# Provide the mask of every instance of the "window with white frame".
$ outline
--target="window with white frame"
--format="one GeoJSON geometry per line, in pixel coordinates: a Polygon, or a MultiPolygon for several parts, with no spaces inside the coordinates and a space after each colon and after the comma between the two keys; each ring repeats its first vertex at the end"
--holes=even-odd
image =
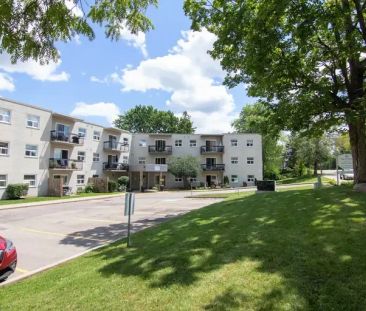
{"type": "Polygon", "coordinates": [[[231,139],[231,146],[238,146],[238,140],[236,139],[231,139]]]}
{"type": "Polygon", "coordinates": [[[77,184],[80,185],[84,184],[85,182],[85,175],[77,175],[77,184]]]}
{"type": "Polygon", "coordinates": [[[254,182],[255,180],[255,176],[253,175],[248,175],[247,177],[247,181],[250,182],[254,182]]]}
{"type": "Polygon", "coordinates": [[[124,164],[128,164],[128,156],[123,156],[123,160],[122,163],[124,164]]]}
{"type": "Polygon", "coordinates": [[[36,187],[36,175],[32,174],[33,175],[24,175],[24,183],[29,185],[29,187],[36,187]]]}
{"type": "Polygon", "coordinates": [[[238,157],[231,157],[231,164],[238,164],[238,157]]]}
{"type": "Polygon", "coordinates": [[[78,131],[78,136],[81,137],[86,137],[86,132],[88,131],[84,128],[79,128],[78,131]]]}
{"type": "Polygon", "coordinates": [[[93,153],[93,162],[99,162],[100,160],[100,154],[98,153],[93,153]]]}
{"type": "Polygon", "coordinates": [[[238,175],[231,175],[231,182],[236,183],[238,183],[239,182],[238,175]]]}
{"type": "Polygon", "coordinates": [[[83,151],[78,151],[77,156],[77,160],[80,161],[85,161],[85,152],[83,151]]]}
{"type": "Polygon", "coordinates": [[[27,127],[32,128],[39,129],[40,125],[40,117],[35,115],[27,115],[27,127]]]}
{"type": "Polygon", "coordinates": [[[38,147],[37,145],[33,145],[27,144],[25,148],[25,156],[28,157],[37,157],[38,155],[38,147]]]}
{"type": "Polygon", "coordinates": [[[254,140],[250,139],[248,140],[247,141],[247,146],[249,147],[253,146],[253,141],[254,140]]]}
{"type": "Polygon", "coordinates": [[[247,157],[247,164],[254,164],[254,157],[247,157]]]}
{"type": "Polygon", "coordinates": [[[101,133],[100,131],[94,131],[93,134],[93,140],[98,141],[100,141],[101,133]]]}
{"type": "Polygon", "coordinates": [[[139,142],[139,146],[142,147],[146,147],[147,145],[146,140],[140,140],[139,142]]]}
{"type": "Polygon", "coordinates": [[[175,182],[182,182],[182,178],[176,177],[175,180],[175,182]]]}
{"type": "Polygon", "coordinates": [[[177,147],[181,147],[182,145],[182,140],[175,140],[175,146],[177,147]]]}
{"type": "Polygon", "coordinates": [[[9,143],[5,142],[0,142],[0,156],[8,156],[9,154],[9,143]]]}
{"type": "Polygon", "coordinates": [[[0,109],[0,122],[5,123],[10,123],[11,121],[11,111],[7,109],[1,108],[0,109]]]}
{"type": "Polygon", "coordinates": [[[1,176],[0,174],[0,188],[5,188],[7,185],[7,175],[2,174],[1,176]]]}
{"type": "Polygon", "coordinates": [[[146,158],[144,157],[139,157],[138,160],[138,164],[145,164],[146,162],[146,158]]]}
{"type": "Polygon", "coordinates": [[[188,180],[192,183],[193,182],[197,182],[197,178],[191,178],[188,180]]]}
{"type": "Polygon", "coordinates": [[[197,145],[197,141],[195,140],[190,140],[190,147],[196,147],[197,145]]]}

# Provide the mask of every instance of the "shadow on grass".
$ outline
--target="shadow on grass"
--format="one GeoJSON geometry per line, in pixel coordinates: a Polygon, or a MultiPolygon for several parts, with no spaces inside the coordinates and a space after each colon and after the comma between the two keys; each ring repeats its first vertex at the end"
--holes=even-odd
{"type": "MultiPolygon", "coordinates": [[[[126,249],[120,242],[97,252],[94,256],[102,257],[107,262],[99,271],[106,277],[113,275],[130,276],[137,276],[143,279],[152,287],[186,286],[193,285],[208,272],[214,271],[228,264],[250,259],[259,263],[255,270],[262,273],[279,274],[286,280],[285,288],[290,292],[295,291],[305,302],[306,308],[315,309],[361,310],[366,304],[366,195],[352,192],[350,187],[341,187],[316,190],[295,190],[278,193],[254,195],[233,199],[218,203],[157,226],[135,234],[133,248],[126,249]]],[[[235,308],[247,299],[244,293],[229,289],[216,296],[205,308],[221,310],[235,308]]],[[[261,308],[271,310],[284,293],[279,289],[273,288],[272,292],[263,298],[261,308]]]]}

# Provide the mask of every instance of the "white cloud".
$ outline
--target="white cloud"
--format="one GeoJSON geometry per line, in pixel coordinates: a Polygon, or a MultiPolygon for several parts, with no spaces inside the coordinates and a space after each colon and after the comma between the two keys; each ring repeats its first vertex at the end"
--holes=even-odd
{"type": "Polygon", "coordinates": [[[70,0],[65,0],[65,4],[68,9],[71,10],[74,15],[78,17],[83,17],[83,12],[79,6],[74,2],[76,1],[70,0]]]}
{"type": "Polygon", "coordinates": [[[88,104],[83,102],[79,102],[75,104],[75,107],[71,114],[72,115],[80,117],[104,117],[108,122],[108,123],[112,125],[114,120],[117,118],[120,113],[121,113],[119,108],[116,104],[112,103],[105,102],[101,102],[90,104],[88,104]]]}
{"type": "Polygon", "coordinates": [[[128,45],[132,46],[135,48],[139,49],[145,58],[148,56],[147,48],[146,43],[146,36],[144,32],[139,32],[136,34],[132,34],[125,25],[121,25],[119,33],[121,38],[126,41],[128,45]]]}
{"type": "Polygon", "coordinates": [[[194,124],[198,129],[196,130],[203,133],[216,132],[226,132],[232,130],[231,123],[236,116],[234,113],[235,106],[233,97],[224,86],[220,83],[225,75],[219,63],[211,58],[207,51],[211,49],[216,37],[205,30],[200,32],[188,31],[182,32],[182,37],[166,56],[159,57],[142,61],[136,68],[125,68],[122,72],[121,76],[118,75],[114,77],[114,82],[121,83],[123,92],[136,91],[145,92],[149,90],[161,90],[171,93],[171,97],[166,104],[174,111],[180,111],[187,110],[192,117],[194,124]]]}
{"type": "Polygon", "coordinates": [[[22,73],[26,74],[30,76],[35,80],[56,82],[63,81],[68,81],[69,75],[65,71],[57,72],[58,69],[61,64],[61,59],[57,63],[51,62],[48,64],[42,65],[33,60],[31,60],[24,62],[19,61],[15,64],[12,64],[9,55],[5,54],[0,54],[0,69],[1,69],[9,73],[22,73]]]}
{"type": "Polygon", "coordinates": [[[11,92],[15,90],[15,85],[14,85],[12,77],[5,73],[1,73],[0,71],[0,90],[3,90],[11,92]]]}
{"type": "Polygon", "coordinates": [[[90,81],[93,82],[103,84],[107,84],[108,82],[108,78],[106,77],[102,79],[99,78],[93,75],[90,77],[90,81]]]}
{"type": "Polygon", "coordinates": [[[81,45],[82,44],[80,36],[77,34],[73,37],[73,39],[76,45],[81,45]]]}

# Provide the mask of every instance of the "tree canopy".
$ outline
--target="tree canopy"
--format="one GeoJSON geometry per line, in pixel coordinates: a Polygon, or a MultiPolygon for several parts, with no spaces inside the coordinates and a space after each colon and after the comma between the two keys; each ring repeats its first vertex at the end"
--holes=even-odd
{"type": "Polygon", "coordinates": [[[200,170],[200,164],[199,160],[195,157],[191,156],[186,156],[184,157],[172,157],[169,161],[169,172],[175,176],[175,177],[182,178],[184,183],[184,188],[188,188],[189,184],[188,182],[188,178],[193,178],[197,177],[198,173],[200,170]]]}
{"type": "Polygon", "coordinates": [[[172,111],[162,111],[157,109],[152,106],[147,106],[139,105],[129,110],[124,114],[119,116],[115,122],[115,126],[121,129],[127,130],[133,133],[174,133],[189,134],[194,133],[195,129],[191,120],[187,112],[183,112],[182,116],[176,116],[172,111]]]}

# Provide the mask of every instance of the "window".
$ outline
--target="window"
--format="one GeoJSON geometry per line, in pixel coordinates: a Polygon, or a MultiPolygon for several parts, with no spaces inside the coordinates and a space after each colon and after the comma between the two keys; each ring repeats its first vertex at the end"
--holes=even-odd
{"type": "Polygon", "coordinates": [[[145,164],[146,162],[146,161],[145,157],[139,157],[138,160],[138,164],[145,164]]]}
{"type": "Polygon", "coordinates": [[[121,163],[125,164],[128,164],[128,156],[123,156],[123,162],[121,163]]]}
{"type": "Polygon", "coordinates": [[[81,185],[85,183],[85,175],[77,175],[77,184],[80,185],[81,183],[81,185]]]}
{"type": "Polygon", "coordinates": [[[253,147],[253,140],[247,140],[247,146],[251,147],[252,145],[253,147]]]}
{"type": "Polygon", "coordinates": [[[175,178],[175,182],[182,182],[182,178],[175,178]]]}
{"type": "Polygon", "coordinates": [[[238,164],[238,157],[231,157],[231,164],[238,164]]]}
{"type": "Polygon", "coordinates": [[[192,183],[193,182],[197,182],[197,178],[191,178],[188,180],[192,183]]]}
{"type": "Polygon", "coordinates": [[[0,188],[5,188],[7,185],[7,175],[0,175],[0,188]]]}
{"type": "Polygon", "coordinates": [[[100,154],[98,153],[93,153],[93,162],[99,162],[100,160],[100,154]]]}
{"type": "Polygon", "coordinates": [[[250,182],[254,182],[255,180],[255,176],[253,175],[248,175],[247,177],[247,181],[250,182]]]}
{"type": "Polygon", "coordinates": [[[247,164],[254,164],[254,158],[252,157],[247,157],[247,164]]]}
{"type": "Polygon", "coordinates": [[[236,183],[238,183],[239,182],[238,175],[231,175],[231,182],[236,183]]]}
{"type": "Polygon", "coordinates": [[[99,131],[94,131],[93,136],[93,140],[99,141],[100,140],[101,132],[99,131]]]}
{"type": "Polygon", "coordinates": [[[123,143],[124,145],[128,145],[129,141],[128,138],[123,138],[123,143]]]}
{"type": "Polygon", "coordinates": [[[160,164],[161,165],[166,164],[166,158],[155,158],[155,164],[160,164]]]}
{"type": "Polygon", "coordinates": [[[39,129],[40,123],[40,117],[35,115],[28,115],[27,118],[27,127],[38,129],[39,129]]]}
{"type": "Polygon", "coordinates": [[[24,183],[29,185],[29,187],[35,187],[36,185],[36,175],[24,175],[24,183]]]}
{"type": "Polygon", "coordinates": [[[79,128],[78,131],[78,136],[81,137],[86,137],[86,129],[84,128],[79,128]]]}
{"type": "Polygon", "coordinates": [[[144,147],[148,146],[147,145],[146,140],[140,140],[139,142],[139,146],[144,147]]]}
{"type": "Polygon", "coordinates": [[[78,151],[77,157],[78,161],[85,161],[85,152],[83,151],[78,151]]]}
{"type": "Polygon", "coordinates": [[[0,108],[0,122],[5,123],[10,123],[11,119],[11,114],[10,110],[4,109],[5,108],[0,108]]]}
{"type": "Polygon", "coordinates": [[[9,143],[1,142],[0,143],[0,156],[5,156],[9,155],[9,143]]]}
{"type": "Polygon", "coordinates": [[[238,142],[237,139],[231,139],[231,146],[238,146],[238,142]]]}
{"type": "Polygon", "coordinates": [[[100,175],[95,174],[91,177],[96,178],[100,177],[98,176],[100,175]]]}
{"type": "Polygon", "coordinates": [[[196,140],[190,140],[190,147],[196,147],[197,145],[197,144],[196,140]]]}
{"type": "Polygon", "coordinates": [[[30,157],[37,157],[38,155],[38,146],[36,145],[29,145],[27,144],[25,148],[25,156],[30,157]]]}
{"type": "Polygon", "coordinates": [[[177,147],[181,147],[182,145],[182,140],[175,140],[175,146],[177,147]]]}

